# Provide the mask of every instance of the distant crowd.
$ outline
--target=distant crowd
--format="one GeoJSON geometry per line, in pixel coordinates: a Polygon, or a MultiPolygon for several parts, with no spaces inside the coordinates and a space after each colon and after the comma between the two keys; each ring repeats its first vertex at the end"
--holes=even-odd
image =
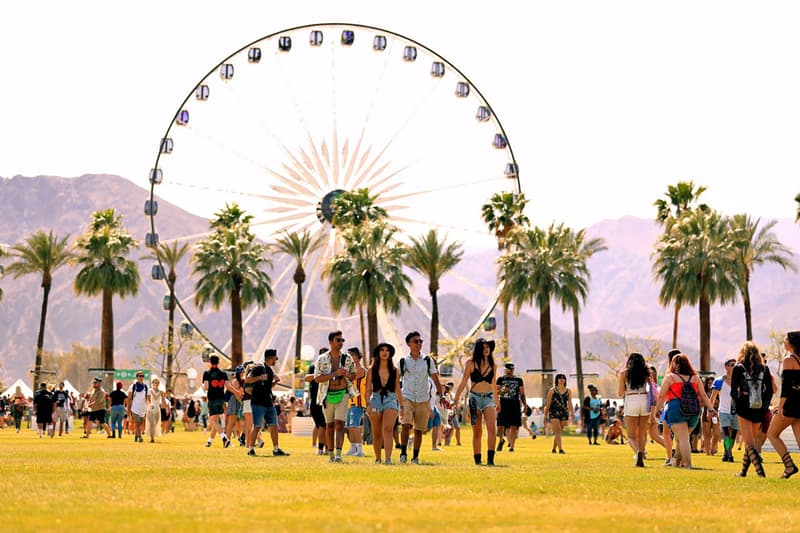
{"type": "Polygon", "coordinates": [[[779,376],[773,375],[756,343],[745,341],[736,357],[726,360],[724,376],[701,379],[686,355],[675,349],[668,353],[668,369],[662,381],[640,353],[631,353],[617,384],[620,403],[603,400],[593,383],[581,404],[573,400],[565,374],[557,374],[539,412],[528,405],[522,378],[516,377],[514,363],[495,364],[493,340],[478,339],[459,383],[441,383],[435,360],[422,351],[423,340],[419,332],[410,332],[404,337],[408,352],[395,363],[396,347],[384,342],[374,348],[368,368],[358,347],[345,348],[342,331],[333,331],[305,377],[310,389],[307,404],[292,396],[277,397],[272,388],[280,382],[274,370],[278,352],[267,348],[263,362],[249,362],[228,372],[219,368],[219,356],[211,356],[209,369],[202,375],[205,397],[177,399],[170,390],[161,391],[157,378],[146,384],[142,372],[126,390],[120,381],[109,394],[103,389],[101,378],[94,379],[91,390],[77,397],[65,390],[63,383],[52,389],[43,383],[30,402],[19,389],[0,405],[0,427],[13,423],[18,433],[27,410],[32,410],[40,437],[69,434],[72,418],[83,421],[82,438],[89,438],[95,428],[111,439],[132,435],[137,442],[152,441],[174,430],[176,417],[181,419],[186,432],[201,429],[207,434],[206,447],[211,447],[218,434],[225,449],[237,443],[253,456],[264,443],[262,432],[268,432],[274,456],[289,456],[279,445],[279,433],[291,432],[296,416],[309,416],[313,420],[312,447],[332,463],[343,463],[343,456],[365,457],[364,444],[372,444],[375,463],[393,464],[395,451],[400,463],[420,464],[423,435],[430,432],[431,452],[439,452],[454,439],[461,446],[461,424],[471,424],[473,463],[494,466],[497,452],[515,452],[522,427],[534,438],[540,433],[553,438],[552,454],[566,454],[561,435],[571,424],[586,437],[589,445],[628,444],[633,451],[635,467],[644,467],[649,443],[665,448],[665,466],[692,468],[692,454],[716,455],[721,449],[723,462],[735,462],[734,451],[742,451],[740,476],[745,477],[751,468],[763,478],[762,445],[769,440],[785,467],[780,477],[788,478],[799,471],[780,436],[790,425],[797,441],[800,434],[800,331],[789,332],[783,341],[787,353],[780,366],[779,376]],[[484,427],[486,432],[486,456],[482,454],[484,427]],[[343,455],[345,436],[351,445],[343,455]]]}

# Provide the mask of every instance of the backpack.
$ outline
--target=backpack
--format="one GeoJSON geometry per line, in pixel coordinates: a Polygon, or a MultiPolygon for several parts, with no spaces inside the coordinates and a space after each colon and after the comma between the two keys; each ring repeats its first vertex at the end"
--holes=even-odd
{"type": "MultiPolygon", "coordinates": [[[[426,362],[427,366],[428,374],[430,375],[432,374],[431,369],[432,361],[431,357],[426,355],[424,358],[426,362]]],[[[401,377],[404,376],[405,372],[405,357],[400,360],[400,367],[401,377]]]]}
{"type": "Polygon", "coordinates": [[[683,377],[678,376],[683,383],[679,400],[680,402],[679,409],[682,416],[698,416],[700,413],[700,402],[697,393],[691,383],[691,377],[687,380],[683,380],[683,377]]]}
{"type": "Polygon", "coordinates": [[[745,380],[748,390],[749,408],[754,409],[762,409],[764,404],[765,381],[765,369],[763,366],[755,379],[745,368],[744,374],[745,380]]]}

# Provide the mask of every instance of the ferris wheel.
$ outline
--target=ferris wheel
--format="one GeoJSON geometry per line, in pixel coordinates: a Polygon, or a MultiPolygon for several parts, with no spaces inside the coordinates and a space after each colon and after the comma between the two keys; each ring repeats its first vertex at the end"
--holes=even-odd
{"type": "MultiPolygon", "coordinates": [[[[207,220],[228,203],[236,203],[253,217],[250,228],[267,244],[288,232],[307,230],[326,243],[303,265],[309,277],[304,285],[304,343],[325,347],[328,330],[341,329],[355,341],[360,317],[330,311],[326,284],[320,275],[337,248],[330,203],[340,192],[367,188],[405,242],[434,228],[449,241],[461,242],[465,258],[443,279],[439,294],[442,337],[472,334],[492,310],[497,300],[496,241],[481,219],[481,207],[496,192],[520,192],[517,163],[503,128],[486,99],[462,72],[434,51],[407,37],[383,29],[355,24],[326,23],[296,27],[268,35],[237,50],[213,67],[187,94],[159,142],[158,155],[149,176],[150,195],[144,206],[152,225],[145,244],[204,237],[163,219],[171,215],[158,211],[158,201],[167,202],[207,220]],[[449,310],[446,295],[453,295],[449,310]]],[[[293,280],[294,261],[274,255],[272,277],[274,299],[266,309],[246,309],[244,314],[245,352],[259,354],[267,347],[277,347],[285,369],[294,351],[296,286],[293,280]]],[[[413,275],[412,305],[398,316],[379,316],[380,336],[402,349],[406,328],[426,331],[430,328],[427,280],[413,275]]],[[[222,314],[193,308],[194,286],[186,280],[175,287],[177,304],[188,321],[224,355],[230,344],[222,314]]],[[[164,279],[163,267],[159,263],[152,266],[153,279],[164,279]]],[[[178,280],[190,278],[187,270],[178,280]]]]}

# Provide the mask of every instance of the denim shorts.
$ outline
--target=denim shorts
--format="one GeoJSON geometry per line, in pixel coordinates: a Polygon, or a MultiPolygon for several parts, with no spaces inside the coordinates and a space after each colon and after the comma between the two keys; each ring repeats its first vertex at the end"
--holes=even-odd
{"type": "Polygon", "coordinates": [[[434,427],[440,427],[441,425],[441,417],[439,412],[437,408],[433,412],[433,417],[429,419],[428,424],[428,430],[430,430],[434,427]]]}
{"type": "Polygon", "coordinates": [[[253,423],[254,427],[269,427],[277,424],[277,414],[274,406],[264,406],[252,404],[252,409],[253,423]]]}
{"type": "Polygon", "coordinates": [[[482,412],[491,407],[495,407],[494,396],[494,392],[484,393],[480,393],[470,392],[468,401],[471,423],[472,425],[476,425],[478,421],[477,414],[478,411],[482,412]]]}
{"type": "Polygon", "coordinates": [[[719,412],[720,427],[729,427],[735,430],[739,430],[738,416],[734,414],[719,412]]]}
{"type": "Polygon", "coordinates": [[[680,399],[673,399],[668,402],[667,419],[667,424],[670,426],[685,422],[690,431],[696,427],[699,421],[700,415],[688,416],[683,415],[680,411],[680,399]]]}
{"type": "Polygon", "coordinates": [[[351,406],[348,410],[345,423],[345,428],[356,428],[362,426],[362,421],[364,410],[362,407],[355,406],[351,406]]]}
{"type": "Polygon", "coordinates": [[[372,393],[369,402],[370,407],[373,411],[380,412],[390,409],[399,410],[397,398],[395,393],[388,393],[385,397],[377,393],[372,393]]]}

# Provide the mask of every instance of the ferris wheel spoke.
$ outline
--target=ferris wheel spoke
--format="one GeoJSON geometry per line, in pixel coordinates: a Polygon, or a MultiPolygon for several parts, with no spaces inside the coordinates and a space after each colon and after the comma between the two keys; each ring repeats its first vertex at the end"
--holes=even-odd
{"type": "MultiPolygon", "coordinates": [[[[419,298],[418,298],[411,292],[411,301],[425,316],[429,321],[432,317],[431,311],[427,307],[423,305],[419,298]]],[[[447,330],[440,322],[439,325],[439,332],[443,334],[445,338],[452,338],[452,336],[447,330]]]]}
{"type": "Polygon", "coordinates": [[[433,227],[445,230],[454,230],[460,232],[464,232],[473,233],[477,235],[485,236],[487,233],[483,231],[435,222],[430,220],[421,220],[399,215],[391,214],[390,212],[390,220],[393,221],[415,224],[425,227],[433,227]]]}
{"type": "Polygon", "coordinates": [[[391,201],[400,199],[417,197],[435,193],[452,191],[472,186],[489,184],[496,181],[501,182],[508,181],[504,178],[487,178],[489,179],[484,179],[460,183],[449,185],[444,187],[430,188],[412,192],[386,196],[382,196],[382,200],[387,201],[391,201]]]}

